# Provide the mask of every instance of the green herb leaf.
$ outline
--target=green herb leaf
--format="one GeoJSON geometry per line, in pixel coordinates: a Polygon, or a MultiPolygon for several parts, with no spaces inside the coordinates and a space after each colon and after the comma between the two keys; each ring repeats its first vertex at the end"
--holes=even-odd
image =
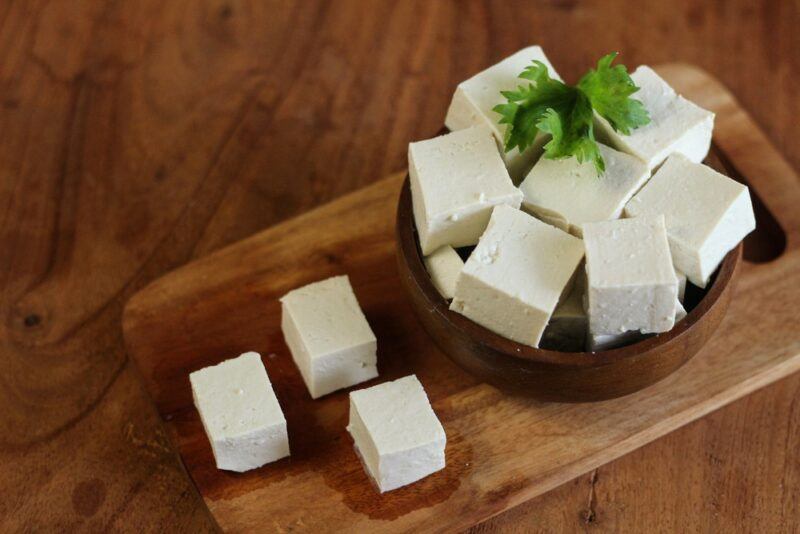
{"type": "Polygon", "coordinates": [[[554,109],[548,109],[543,118],[538,124],[539,130],[551,134],[552,138],[544,145],[545,158],[556,159],[574,156],[582,163],[588,161],[593,162],[598,172],[602,174],[605,170],[605,165],[594,136],[592,108],[588,100],[582,93],[577,91],[571,109],[559,112],[554,109]]]}
{"type": "Polygon", "coordinates": [[[517,146],[521,152],[532,144],[539,130],[538,124],[543,120],[548,110],[556,110],[560,113],[566,113],[572,105],[575,98],[575,89],[569,87],[560,81],[550,78],[547,67],[541,61],[534,61],[532,65],[525,69],[518,77],[534,82],[525,86],[521,85],[514,91],[505,91],[501,93],[509,102],[498,105],[493,109],[501,115],[500,124],[509,124],[506,131],[505,150],[510,151],[517,146]]]}
{"type": "Polygon", "coordinates": [[[598,60],[597,70],[592,69],[582,77],[577,86],[580,91],[588,98],[593,108],[610,123],[614,130],[626,135],[630,135],[631,130],[650,122],[649,115],[641,102],[629,97],[639,90],[630,77],[624,65],[610,66],[617,55],[616,51],[598,60]]]}
{"type": "Polygon", "coordinates": [[[494,111],[502,115],[498,123],[507,125],[505,140],[505,152],[518,148],[522,151],[531,146],[540,131],[548,133],[553,137],[544,145],[544,157],[555,159],[575,156],[579,162],[592,161],[600,174],[605,171],[605,165],[594,136],[593,125],[593,111],[606,118],[616,131],[629,135],[631,130],[649,122],[649,117],[642,103],[629,97],[638,89],[628,75],[624,65],[610,66],[617,54],[613,53],[602,58],[598,63],[596,70],[592,69],[573,87],[551,78],[547,68],[541,61],[535,61],[518,76],[531,82],[527,86],[521,85],[515,90],[501,92],[508,102],[494,107],[494,111]]]}

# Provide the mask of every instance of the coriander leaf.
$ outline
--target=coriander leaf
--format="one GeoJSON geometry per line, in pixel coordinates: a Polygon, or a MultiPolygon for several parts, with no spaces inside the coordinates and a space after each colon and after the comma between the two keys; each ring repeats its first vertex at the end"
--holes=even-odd
{"type": "Polygon", "coordinates": [[[641,102],[629,97],[639,90],[630,77],[624,65],[610,66],[618,54],[614,52],[605,56],[598,61],[597,69],[591,69],[580,80],[577,87],[589,100],[593,109],[600,115],[606,119],[615,130],[625,135],[630,135],[631,130],[650,122],[649,115],[641,102]]]}
{"type": "Polygon", "coordinates": [[[506,131],[505,142],[505,151],[510,151],[517,146],[521,152],[532,144],[539,130],[538,124],[550,108],[562,113],[570,108],[575,98],[576,90],[560,81],[550,78],[547,67],[541,61],[534,61],[532,65],[528,67],[520,74],[520,78],[529,80],[536,83],[531,83],[526,86],[520,85],[516,90],[500,92],[509,102],[495,106],[493,110],[501,115],[500,123],[509,125],[506,131]]]}
{"type": "Polygon", "coordinates": [[[537,124],[541,131],[551,134],[552,138],[544,145],[545,157],[552,159],[558,159],[573,156],[580,162],[592,162],[600,175],[605,171],[605,165],[594,137],[592,108],[587,98],[581,92],[577,92],[571,109],[559,112],[554,109],[548,109],[543,118],[537,124]]]}
{"type": "Polygon", "coordinates": [[[592,161],[600,174],[606,169],[595,138],[593,129],[595,112],[606,119],[615,130],[627,135],[634,129],[651,121],[642,103],[629,97],[638,90],[623,65],[610,66],[618,54],[613,53],[599,59],[596,70],[592,69],[582,77],[577,86],[571,86],[550,77],[547,67],[540,61],[534,61],[518,77],[530,81],[527,86],[521,85],[515,90],[500,92],[508,101],[493,108],[501,117],[498,123],[507,125],[503,148],[507,152],[517,147],[521,152],[532,145],[540,131],[551,134],[552,138],[544,146],[544,157],[555,159],[575,156],[579,162],[592,161]]]}

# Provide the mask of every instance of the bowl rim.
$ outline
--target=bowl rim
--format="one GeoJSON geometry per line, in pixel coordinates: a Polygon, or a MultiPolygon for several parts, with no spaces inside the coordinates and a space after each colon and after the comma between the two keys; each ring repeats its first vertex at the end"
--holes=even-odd
{"type": "Polygon", "coordinates": [[[449,303],[436,289],[424,265],[413,215],[409,175],[406,174],[399,197],[396,219],[396,228],[398,252],[408,269],[411,281],[427,303],[430,313],[435,313],[447,324],[448,330],[468,341],[490,351],[526,361],[576,367],[594,367],[613,364],[649,353],[655,349],[674,341],[680,341],[692,327],[698,324],[706,314],[717,303],[727,287],[732,281],[742,256],[743,243],[741,242],[724,257],[703,298],[686,316],[670,330],[622,347],[595,352],[571,352],[531,347],[508,339],[449,309],[449,303]]]}

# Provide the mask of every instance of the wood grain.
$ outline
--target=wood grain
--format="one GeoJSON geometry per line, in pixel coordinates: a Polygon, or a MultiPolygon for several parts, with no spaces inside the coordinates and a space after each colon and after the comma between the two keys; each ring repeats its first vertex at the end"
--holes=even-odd
{"type": "MultiPolygon", "coordinates": [[[[729,282],[741,251],[737,249],[725,263],[707,296],[678,329],[673,341],[687,351],[706,323],[691,321],[723,310],[731,291],[735,294],[719,329],[688,364],[649,388],[610,401],[579,404],[542,403],[495,389],[453,367],[416,320],[408,297],[393,267],[396,248],[395,211],[400,196],[398,225],[409,208],[400,193],[405,176],[395,175],[193,262],[153,282],[131,298],[124,311],[123,329],[128,352],[136,362],[188,470],[222,529],[246,532],[270,521],[280,531],[300,525],[310,530],[420,532],[469,527],[574,478],[800,368],[800,337],[791,303],[800,300],[800,226],[794,206],[800,204],[800,184],[791,169],[776,176],[772,171],[785,165],[765,141],[765,137],[718,82],[693,66],[671,65],[655,68],[673,86],[717,114],[715,148],[733,169],[746,168],[754,173],[744,176],[786,232],[787,249],[772,262],[744,264],[736,288],[729,282]],[[348,403],[346,391],[312,401],[282,339],[279,298],[294,287],[346,272],[379,340],[379,378],[365,385],[416,373],[449,435],[445,470],[400,490],[378,495],[364,475],[345,429],[348,403]],[[292,457],[242,475],[218,471],[191,396],[188,373],[248,350],[260,351],[288,420],[292,457]],[[784,182],[780,191],[762,185],[784,182]],[[748,155],[740,162],[740,147],[747,147],[748,155]],[[313,506],[302,496],[315,494],[313,506]],[[704,315],[703,302],[712,305],[704,315]]],[[[528,351],[518,358],[534,364],[557,363],[585,381],[584,368],[602,378],[618,363],[621,373],[654,373],[636,362],[652,360],[670,372],[673,364],[666,354],[618,356],[618,350],[595,356],[528,351]]],[[[520,367],[518,373],[537,374],[537,367],[520,367]]],[[[550,370],[553,381],[567,380],[550,370]]],[[[450,355],[467,369],[465,359],[450,355]]],[[[657,344],[655,337],[641,346],[657,344]]]]}
{"type": "MultiPolygon", "coordinates": [[[[289,1],[260,2],[191,0],[122,2],[25,0],[0,2],[0,259],[0,430],[0,530],[124,529],[193,531],[213,526],[174,456],[141,453],[143,444],[159,443],[159,426],[123,353],[120,326],[122,303],[149,280],[187,261],[404,167],[406,142],[427,136],[440,125],[454,84],[475,71],[529,43],[541,43],[564,77],[574,79],[603,51],[619,49],[628,65],[683,60],[701,65],[730,86],[794,167],[800,165],[797,86],[800,81],[800,6],[795,2],[738,0],[650,2],[602,1],[493,2],[289,1]],[[128,440],[128,423],[135,422],[136,441],[128,440]]],[[[699,530],[717,524],[784,533],[796,524],[800,462],[795,448],[800,412],[788,401],[800,386],[800,378],[792,378],[601,470],[598,484],[613,499],[597,500],[596,525],[619,525],[629,530],[699,530]],[[667,468],[653,469],[663,457],[667,468]],[[675,481],[674,473],[693,473],[675,481]]],[[[581,529],[586,488],[585,479],[534,501],[520,520],[543,521],[554,530],[581,529]]]]}

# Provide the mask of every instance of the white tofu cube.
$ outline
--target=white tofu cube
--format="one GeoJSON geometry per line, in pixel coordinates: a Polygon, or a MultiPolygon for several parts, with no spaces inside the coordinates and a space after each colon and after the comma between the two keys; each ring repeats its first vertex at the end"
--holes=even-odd
{"type": "Polygon", "coordinates": [[[485,127],[474,127],[431,139],[409,144],[408,158],[413,210],[423,255],[429,255],[441,246],[448,245],[455,247],[474,245],[486,227],[494,205],[507,204],[518,209],[523,195],[511,182],[489,129],[485,127]]]}
{"type": "Polygon", "coordinates": [[[588,322],[583,303],[583,299],[585,292],[585,277],[578,275],[573,287],[568,296],[556,308],[543,334],[540,345],[549,349],[565,351],[582,351],[585,345],[588,328],[588,322]]]}
{"type": "Polygon", "coordinates": [[[657,216],[589,223],[583,226],[586,254],[587,292],[587,310],[590,331],[594,334],[618,334],[633,330],[649,333],[663,332],[672,328],[678,292],[678,284],[672,264],[663,216],[657,216]]]}
{"type": "Polygon", "coordinates": [[[709,151],[714,123],[714,114],[698,106],[679,95],[659,76],[650,67],[640,66],[630,77],[640,89],[631,97],[641,101],[648,112],[651,119],[650,123],[633,130],[629,136],[616,132],[605,119],[596,115],[597,137],[601,140],[644,161],[651,170],[657,167],[671,154],[679,152],[695,163],[703,161],[709,151]]]}
{"type": "Polygon", "coordinates": [[[238,357],[189,374],[194,401],[206,433],[209,439],[218,469],[243,472],[290,455],[286,421],[273,390],[259,353],[249,352],[238,357]]]}
{"type": "Polygon", "coordinates": [[[424,258],[424,263],[434,285],[441,295],[446,299],[452,299],[454,295],[456,282],[459,274],[465,263],[451,246],[447,245],[438,249],[429,256],[424,258]]]}
{"type": "Polygon", "coordinates": [[[281,298],[282,308],[282,331],[287,344],[312,398],[316,399],[331,392],[357,384],[378,376],[377,365],[377,341],[359,305],[347,276],[338,276],[293,290],[281,298]]]}
{"type": "Polygon", "coordinates": [[[536,159],[540,155],[547,136],[540,134],[532,146],[527,149],[521,155],[517,148],[507,153],[503,151],[503,146],[506,126],[498,124],[501,116],[493,110],[494,106],[507,102],[500,92],[515,89],[520,85],[528,85],[530,81],[518,78],[520,74],[536,60],[540,61],[547,66],[551,79],[561,79],[539,46],[532,46],[521,50],[458,85],[446,115],[445,124],[452,132],[477,125],[482,125],[491,128],[513,181],[518,183],[536,159]]]}
{"type": "Polygon", "coordinates": [[[355,447],[370,477],[381,492],[389,491],[419,480],[445,467],[445,454],[446,436],[443,428],[432,408],[423,387],[414,374],[400,379],[350,393],[350,420],[347,429],[354,441],[355,447]]]}
{"type": "Polygon", "coordinates": [[[523,208],[542,220],[581,238],[581,225],[585,223],[616,219],[620,217],[627,202],[650,177],[650,172],[644,163],[636,157],[622,153],[601,144],[599,148],[606,165],[606,172],[599,177],[592,162],[579,163],[575,157],[555,159],[540,158],[520,186],[523,196],[523,208]]]}
{"type": "Polygon", "coordinates": [[[542,222],[523,212],[506,206],[498,206],[494,211],[488,226],[479,243],[468,259],[457,281],[455,295],[450,308],[494,332],[514,341],[536,347],[549,320],[583,256],[584,250],[581,240],[560,230],[542,222]]]}
{"type": "Polygon", "coordinates": [[[676,304],[675,317],[675,322],[676,324],[687,316],[687,312],[685,308],[683,307],[682,302],[678,301],[676,304]]]}
{"type": "Polygon", "coordinates": [[[633,217],[664,214],[674,267],[683,272],[694,285],[704,287],[727,253],[755,228],[755,219],[748,188],[704,165],[694,163],[681,155],[677,154],[670,157],[647,184],[628,203],[625,210],[627,216],[633,217]]]}

